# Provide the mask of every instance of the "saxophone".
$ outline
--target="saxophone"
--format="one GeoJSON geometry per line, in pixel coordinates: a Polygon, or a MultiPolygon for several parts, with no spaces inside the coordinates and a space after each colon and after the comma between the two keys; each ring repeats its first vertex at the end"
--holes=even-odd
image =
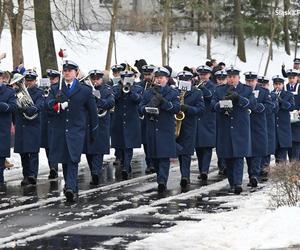
{"type": "MultiPolygon", "coordinates": [[[[185,118],[185,113],[183,111],[179,111],[178,113],[173,116],[175,116],[176,124],[175,134],[176,138],[178,138],[180,134],[182,124],[182,120],[185,118]]],[[[184,95],[185,97],[186,90],[182,90],[180,94],[180,98],[179,96],[180,101],[180,105],[183,105],[184,103],[184,95]]]]}

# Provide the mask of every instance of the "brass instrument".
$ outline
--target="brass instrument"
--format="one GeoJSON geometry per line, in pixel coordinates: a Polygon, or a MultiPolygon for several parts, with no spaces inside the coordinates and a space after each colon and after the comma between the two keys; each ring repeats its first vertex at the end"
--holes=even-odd
{"type": "MultiPolygon", "coordinates": [[[[89,79],[89,75],[88,75],[86,76],[85,76],[80,79],[79,78],[79,82],[82,82],[87,85],[91,87],[92,87],[92,92],[94,96],[98,99],[100,99],[101,98],[99,90],[96,90],[94,86],[89,79]]],[[[103,117],[107,114],[107,110],[104,110],[99,108],[98,107],[97,112],[99,118],[103,117]]]]}
{"type": "Polygon", "coordinates": [[[130,85],[128,84],[124,84],[126,85],[123,85],[122,89],[123,93],[127,94],[128,93],[130,92],[130,85]]]}
{"type": "Polygon", "coordinates": [[[197,88],[199,88],[204,84],[205,80],[200,80],[199,83],[198,83],[194,86],[197,88]]]}
{"type": "MultiPolygon", "coordinates": [[[[14,85],[17,86],[18,90],[16,94],[17,100],[17,104],[19,108],[24,109],[25,109],[35,105],[25,85],[24,80],[24,76],[20,74],[16,73],[13,77],[11,83],[10,81],[10,85],[14,85]]],[[[31,116],[29,116],[25,113],[24,112],[22,113],[25,119],[30,120],[34,120],[38,115],[39,114],[35,114],[31,116]]]]}
{"type": "MultiPolygon", "coordinates": [[[[178,113],[174,115],[175,117],[176,123],[176,127],[175,132],[176,138],[178,138],[180,134],[182,124],[182,120],[183,121],[185,117],[185,113],[183,111],[179,111],[178,113]]],[[[184,105],[184,97],[186,93],[186,90],[182,89],[182,91],[181,91],[179,99],[180,99],[180,105],[184,105]]]]}

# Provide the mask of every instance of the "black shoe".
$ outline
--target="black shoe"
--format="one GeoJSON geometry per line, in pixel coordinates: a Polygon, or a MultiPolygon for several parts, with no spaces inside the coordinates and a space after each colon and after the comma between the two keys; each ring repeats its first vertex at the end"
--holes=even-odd
{"type": "Polygon", "coordinates": [[[91,180],[90,185],[96,186],[99,185],[99,179],[98,175],[92,175],[92,182],[91,180]]]}
{"type": "Polygon", "coordinates": [[[207,173],[202,173],[198,176],[198,180],[199,179],[203,181],[207,181],[208,177],[207,173]]]}
{"type": "Polygon", "coordinates": [[[187,178],[183,177],[180,182],[180,186],[183,188],[186,188],[188,186],[189,182],[187,178]]]}
{"type": "Polygon", "coordinates": [[[161,193],[165,192],[166,190],[166,185],[163,183],[159,183],[158,186],[158,192],[161,193]]]}
{"type": "Polygon", "coordinates": [[[66,200],[68,202],[74,202],[74,193],[71,189],[67,189],[65,192],[66,200]]]}
{"type": "Polygon", "coordinates": [[[121,161],[118,159],[117,159],[113,162],[113,166],[117,166],[120,165],[121,161]]]}
{"type": "Polygon", "coordinates": [[[226,177],[226,171],[224,168],[223,170],[219,170],[218,175],[222,177],[226,177]]]}
{"type": "Polygon", "coordinates": [[[28,180],[28,177],[25,177],[21,182],[21,186],[26,186],[30,184],[28,180]]]}
{"type": "Polygon", "coordinates": [[[251,177],[250,179],[250,183],[251,187],[257,187],[258,185],[258,181],[256,177],[251,177]]]}
{"type": "Polygon", "coordinates": [[[36,185],[36,178],[33,176],[28,176],[28,180],[29,184],[34,185],[36,185]]]}
{"type": "Polygon", "coordinates": [[[241,186],[235,186],[234,190],[234,194],[238,195],[243,191],[241,186]]]}
{"type": "Polygon", "coordinates": [[[152,167],[151,166],[147,166],[147,168],[145,170],[145,174],[151,174],[152,172],[152,167]]]}
{"type": "Polygon", "coordinates": [[[58,178],[58,174],[56,169],[52,168],[51,167],[50,172],[48,178],[48,179],[52,180],[58,178]]]}
{"type": "Polygon", "coordinates": [[[122,180],[128,180],[128,174],[126,170],[123,170],[122,173],[122,180]]]}

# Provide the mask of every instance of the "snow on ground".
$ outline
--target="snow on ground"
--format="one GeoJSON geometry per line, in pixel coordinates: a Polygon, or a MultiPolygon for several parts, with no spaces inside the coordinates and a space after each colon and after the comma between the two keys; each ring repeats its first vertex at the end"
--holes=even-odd
{"type": "Polygon", "coordinates": [[[202,213],[193,209],[184,211],[181,215],[196,219],[201,219],[201,222],[182,221],[178,221],[176,226],[169,228],[166,232],[153,234],[142,240],[131,243],[128,248],[132,250],[139,249],[210,249],[235,249],[240,250],[245,249],[271,249],[300,244],[300,207],[284,207],[273,210],[269,209],[269,204],[268,187],[262,191],[258,191],[247,196],[234,196],[226,197],[229,202],[224,205],[229,206],[237,206],[238,208],[228,212],[221,212],[213,214],[202,213]]]}

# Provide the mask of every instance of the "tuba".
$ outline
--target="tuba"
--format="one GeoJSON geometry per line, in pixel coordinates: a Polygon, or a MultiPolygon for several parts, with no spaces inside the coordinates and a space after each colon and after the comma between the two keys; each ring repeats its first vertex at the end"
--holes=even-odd
{"type": "MultiPolygon", "coordinates": [[[[94,86],[90,81],[88,78],[89,78],[89,75],[88,75],[84,77],[80,79],[79,78],[79,82],[82,82],[87,85],[91,87],[92,88],[92,92],[94,96],[98,99],[102,98],[101,97],[99,90],[96,90],[94,86]]],[[[99,118],[103,117],[107,114],[107,110],[105,110],[98,108],[97,113],[99,118]]]]}
{"type": "MultiPolygon", "coordinates": [[[[176,123],[176,127],[175,132],[176,138],[178,138],[180,134],[182,124],[182,120],[183,121],[185,117],[185,113],[183,111],[179,111],[178,113],[174,115],[175,117],[176,123]]],[[[180,105],[183,105],[184,103],[184,98],[186,91],[187,90],[182,89],[181,93],[179,99],[180,97],[180,105]]]]}
{"type": "MultiPolygon", "coordinates": [[[[25,85],[24,80],[24,76],[18,73],[15,73],[9,85],[13,85],[17,86],[18,89],[16,94],[17,100],[17,104],[19,108],[24,109],[25,109],[35,105],[25,85]]],[[[27,114],[23,112],[23,115],[25,119],[30,120],[34,120],[38,115],[39,114],[35,114],[31,116],[28,116],[27,114]]]]}

